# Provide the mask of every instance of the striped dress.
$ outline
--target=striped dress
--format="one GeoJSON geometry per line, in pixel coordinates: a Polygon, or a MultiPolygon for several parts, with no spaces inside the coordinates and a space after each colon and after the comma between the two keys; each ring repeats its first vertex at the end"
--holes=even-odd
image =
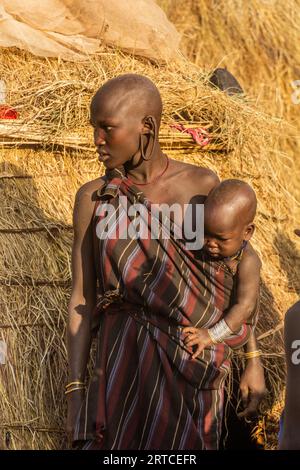
{"type": "Polygon", "coordinates": [[[97,350],[94,369],[83,404],[79,412],[72,443],[86,440],[85,449],[139,449],[176,450],[217,449],[220,438],[222,415],[224,381],[229,371],[231,348],[241,347],[248,339],[251,325],[243,325],[239,333],[231,337],[227,342],[206,348],[197,358],[192,359],[181,338],[181,329],[186,326],[209,328],[221,319],[231,303],[235,276],[216,262],[208,262],[198,253],[186,249],[184,241],[175,237],[175,223],[169,220],[170,237],[165,229],[167,221],[158,216],[155,221],[158,227],[156,238],[150,237],[152,219],[151,204],[139,189],[130,182],[120,170],[115,170],[107,174],[106,184],[99,190],[93,220],[95,264],[97,273],[99,296],[93,319],[93,327],[97,335],[97,350]],[[149,237],[134,238],[125,236],[129,226],[137,217],[129,208],[138,203],[143,208],[140,220],[149,237]],[[108,219],[110,223],[108,237],[99,238],[108,219]],[[110,213],[106,208],[110,203],[110,213]]]}

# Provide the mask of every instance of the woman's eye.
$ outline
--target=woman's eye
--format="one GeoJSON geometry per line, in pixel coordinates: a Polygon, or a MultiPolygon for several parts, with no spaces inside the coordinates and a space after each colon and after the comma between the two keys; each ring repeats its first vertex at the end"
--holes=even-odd
{"type": "Polygon", "coordinates": [[[112,127],[110,126],[105,126],[105,128],[107,131],[111,131],[112,129],[112,127]]]}

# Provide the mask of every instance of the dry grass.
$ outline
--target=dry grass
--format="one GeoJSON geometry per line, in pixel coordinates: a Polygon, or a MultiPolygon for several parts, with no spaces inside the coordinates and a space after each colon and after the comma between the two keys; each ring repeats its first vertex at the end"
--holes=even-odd
{"type": "Polygon", "coordinates": [[[264,362],[268,372],[269,398],[264,407],[268,410],[280,395],[284,376],[281,325],[283,313],[297,297],[296,241],[292,235],[298,208],[290,183],[291,160],[280,148],[280,136],[287,130],[283,121],[263,113],[253,101],[229,97],[207,86],[206,77],[198,68],[187,62],[179,66],[158,67],[148,62],[108,49],[92,61],[79,64],[40,59],[17,51],[1,52],[0,76],[10,87],[10,102],[20,111],[21,127],[0,123],[0,133],[5,144],[0,152],[0,182],[2,202],[0,209],[0,287],[1,291],[0,320],[0,338],[8,342],[8,362],[1,369],[0,393],[5,398],[0,403],[0,448],[62,448],[65,444],[63,428],[65,409],[63,391],[66,375],[66,353],[64,340],[67,302],[70,292],[70,261],[72,210],[75,192],[80,185],[104,172],[92,150],[92,135],[88,123],[88,106],[93,92],[107,79],[120,73],[131,72],[142,73],[154,80],[162,94],[164,105],[162,144],[165,151],[175,158],[215,169],[221,178],[232,177],[242,178],[252,184],[258,195],[259,204],[254,244],[263,260],[263,283],[261,316],[258,328],[264,353],[264,362]],[[168,128],[175,119],[206,127],[213,138],[210,146],[201,149],[189,138],[168,128]]]}
{"type": "Polygon", "coordinates": [[[300,98],[300,92],[295,92],[291,82],[300,79],[300,45],[299,40],[300,0],[250,0],[246,2],[239,0],[157,0],[182,35],[181,47],[186,56],[204,71],[209,72],[218,67],[226,67],[237,77],[248,96],[255,101],[260,108],[289,122],[294,128],[280,136],[280,149],[289,154],[294,193],[300,200],[300,123],[299,119],[300,99],[298,105],[293,102],[293,98],[300,98]]]}

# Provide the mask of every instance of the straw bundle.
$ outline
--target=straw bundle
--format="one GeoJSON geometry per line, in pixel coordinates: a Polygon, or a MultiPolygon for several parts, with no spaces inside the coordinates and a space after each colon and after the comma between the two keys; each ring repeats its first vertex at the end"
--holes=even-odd
{"type": "Polygon", "coordinates": [[[258,195],[259,205],[254,243],[263,261],[262,311],[258,329],[267,370],[270,394],[265,406],[267,411],[282,391],[283,367],[281,330],[283,313],[296,297],[296,267],[291,252],[295,249],[289,235],[294,226],[297,203],[291,195],[286,175],[291,165],[288,157],[279,151],[279,135],[286,130],[283,122],[259,111],[252,102],[230,97],[207,86],[206,78],[197,67],[185,62],[180,66],[157,66],[107,48],[92,61],[81,64],[39,59],[17,51],[1,52],[0,76],[10,86],[9,101],[20,112],[20,124],[0,123],[0,135],[3,145],[0,151],[0,182],[2,202],[0,209],[0,338],[8,343],[7,364],[1,366],[0,394],[4,399],[0,401],[0,447],[16,449],[26,448],[43,449],[63,448],[65,444],[64,430],[65,408],[63,388],[66,378],[65,328],[71,277],[70,264],[72,209],[75,193],[79,186],[103,173],[91,146],[92,134],[88,124],[88,108],[92,94],[105,80],[120,73],[133,72],[145,74],[155,82],[161,91],[164,104],[162,147],[171,157],[211,168],[222,178],[231,177],[242,178],[252,184],[258,195]],[[168,127],[176,120],[186,125],[206,127],[211,137],[210,145],[202,148],[196,145],[190,137],[168,127]]]}
{"type": "Polygon", "coordinates": [[[218,67],[227,67],[237,78],[248,95],[264,110],[275,116],[283,118],[292,125],[288,132],[281,135],[279,147],[290,155],[291,176],[294,186],[294,192],[300,200],[300,160],[299,156],[300,144],[300,123],[299,119],[300,99],[300,45],[299,40],[300,0],[250,0],[246,2],[241,0],[157,0],[182,35],[181,47],[186,56],[204,71],[211,71],[218,67]]]}

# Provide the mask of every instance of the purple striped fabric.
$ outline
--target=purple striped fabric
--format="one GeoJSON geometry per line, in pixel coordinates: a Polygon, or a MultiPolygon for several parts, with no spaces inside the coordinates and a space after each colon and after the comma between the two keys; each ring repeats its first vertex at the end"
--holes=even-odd
{"type": "Polygon", "coordinates": [[[185,326],[210,327],[222,318],[231,301],[234,284],[234,276],[216,262],[208,262],[198,253],[187,250],[183,240],[175,239],[171,222],[171,237],[165,240],[161,234],[157,239],[122,239],[121,235],[133,219],[122,207],[120,196],[126,197],[129,205],[139,202],[146,208],[144,221],[146,229],[150,231],[150,201],[122,174],[112,172],[98,194],[93,222],[95,259],[98,279],[99,297],[93,320],[94,329],[97,335],[97,353],[94,371],[82,406],[80,410],[74,435],[74,441],[85,441],[85,449],[152,449],[167,450],[218,449],[222,414],[224,381],[229,371],[231,348],[240,347],[247,341],[251,325],[243,325],[239,334],[232,336],[229,341],[205,349],[197,358],[192,360],[181,338],[181,329],[185,326]],[[119,236],[115,239],[99,240],[96,235],[97,226],[104,216],[102,209],[106,200],[113,204],[119,236]]]}

